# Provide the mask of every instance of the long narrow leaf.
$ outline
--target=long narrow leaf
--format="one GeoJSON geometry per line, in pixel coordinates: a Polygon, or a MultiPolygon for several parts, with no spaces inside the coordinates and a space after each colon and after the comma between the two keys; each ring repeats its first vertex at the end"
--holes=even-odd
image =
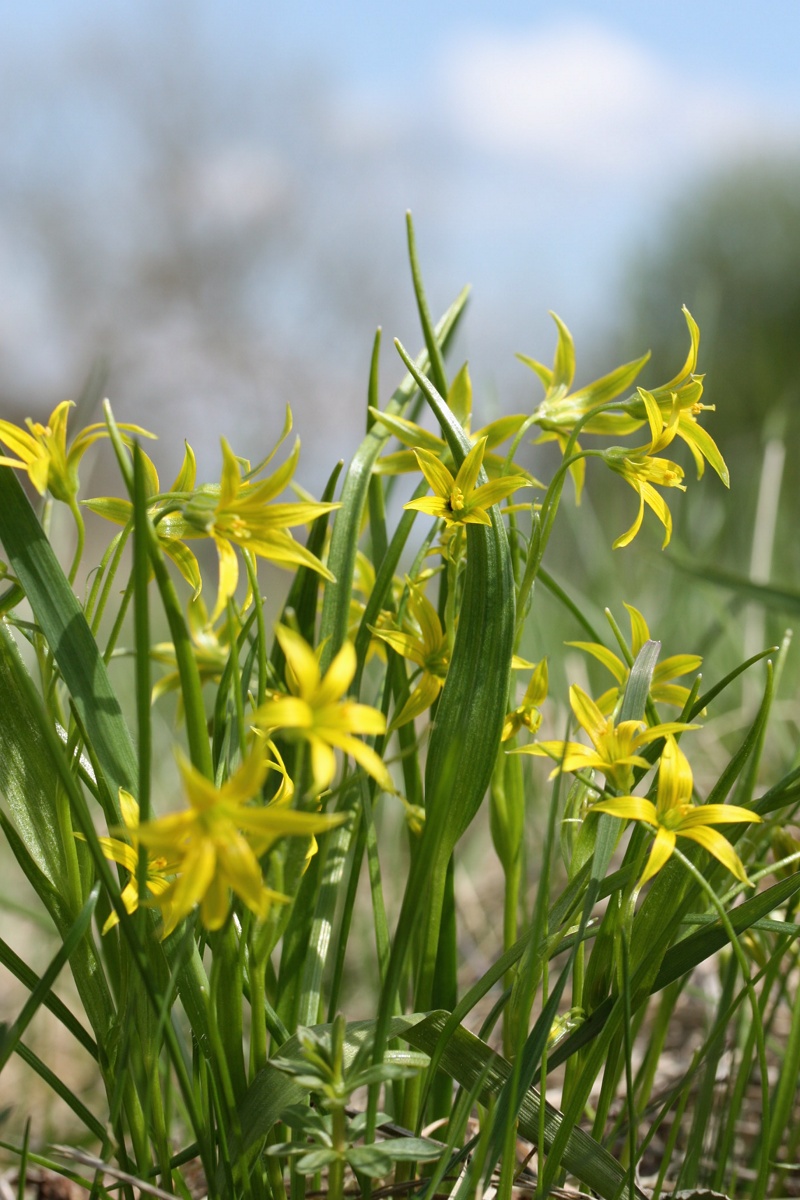
{"type": "MultiPolygon", "coordinates": [[[[341,508],[335,516],[327,565],[337,580],[325,588],[321,623],[320,640],[325,643],[322,666],[326,666],[344,642],[347,630],[357,547],[373,467],[391,433],[376,422],[369,431],[352,460],[343,487],[341,508]]],[[[457,326],[466,304],[468,292],[465,288],[436,325],[436,336],[440,345],[446,348],[457,326]]],[[[409,373],[395,392],[387,407],[389,413],[401,415],[417,391],[417,384],[409,373]]],[[[425,352],[418,357],[416,365],[421,372],[427,369],[430,356],[425,352]]]]}
{"type": "Polygon", "coordinates": [[[24,588],[36,620],[50,647],[105,777],[110,795],[116,799],[119,787],[135,791],[137,778],[137,759],[129,732],[99,649],[76,597],[12,468],[2,467],[0,471],[0,537],[15,574],[24,588]]]}
{"type": "Polygon", "coordinates": [[[44,1003],[56,979],[86,934],[96,905],[99,893],[99,884],[96,884],[82,909],[52,960],[33,989],[17,1018],[10,1027],[6,1028],[0,1040],[0,1072],[15,1050],[24,1033],[37,1011],[44,1003]]]}
{"type": "Polygon", "coordinates": [[[53,889],[57,889],[66,876],[66,862],[59,831],[59,824],[55,800],[58,781],[39,721],[26,692],[20,683],[25,667],[16,644],[6,623],[0,621],[0,771],[0,790],[5,798],[27,852],[53,889]]]}
{"type": "MultiPolygon", "coordinates": [[[[652,994],[665,988],[668,984],[689,974],[697,966],[727,944],[728,938],[720,923],[716,921],[670,947],[664,955],[660,968],[647,993],[652,994]]],[[[800,873],[796,873],[734,908],[730,914],[731,925],[737,934],[743,933],[783,904],[800,890],[800,873]]],[[[584,1024],[556,1048],[550,1058],[551,1065],[555,1067],[593,1040],[604,1026],[613,1008],[614,1002],[610,997],[597,1007],[584,1024]]],[[[631,980],[637,992],[641,987],[641,978],[631,980]]]]}
{"type": "MultiPolygon", "coordinates": [[[[94,1059],[98,1058],[98,1047],[94,1040],[63,1001],[50,990],[46,989],[43,1004],[88,1052],[94,1059]]],[[[32,994],[41,984],[41,978],[16,953],[4,940],[0,939],[0,963],[24,985],[32,994]]]]}

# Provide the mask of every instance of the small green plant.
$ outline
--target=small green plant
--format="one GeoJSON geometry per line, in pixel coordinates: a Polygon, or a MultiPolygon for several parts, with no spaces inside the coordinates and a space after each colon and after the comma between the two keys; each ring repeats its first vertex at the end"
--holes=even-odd
{"type": "Polygon", "coordinates": [[[66,1167],[32,1124],[1,1143],[18,1165],[22,1196],[29,1166],[60,1171],[102,1198],[116,1189],[249,1200],[299,1200],[308,1186],[335,1197],[382,1182],[429,1198],[447,1190],[462,1199],[523,1183],[544,1198],[567,1178],[609,1200],[702,1185],[756,1198],[778,1193],[798,1153],[795,1092],[800,1056],[796,907],[800,850],[789,829],[800,799],[796,761],[764,789],[757,777],[785,646],[727,666],[718,679],[701,686],[697,646],[663,658],[641,610],[629,603],[630,638],[610,615],[612,644],[594,628],[592,610],[544,567],[568,477],[579,501],[599,472],[611,486],[619,475],[637,494],[633,524],[605,544],[628,556],[650,509],[671,541],[671,504],[689,484],[673,455],[684,443],[700,477],[707,463],[727,486],[726,462],[706,427],[697,325],[685,311],[689,349],[679,373],[657,388],[636,387],[646,356],[576,388],[573,339],[559,318],[553,366],[520,356],[545,391],[538,404],[473,431],[473,390],[466,365],[449,378],[445,356],[466,305],[462,294],[435,325],[427,307],[409,221],[410,258],[424,344],[415,359],[397,344],[406,375],[382,404],[375,338],[366,432],[340,487],[338,467],[315,498],[293,486],[300,444],[273,465],[292,425],[255,467],[223,441],[220,481],[202,483],[188,443],[180,473],[165,492],[136,425],[118,425],[111,408],[70,439],[71,407],[59,404],[48,425],[0,423],[0,535],[7,559],[0,598],[0,826],[53,938],[51,959],[40,972],[0,937],[0,963],[28,994],[0,1034],[0,1072],[15,1055],[63,1101],[79,1129],[66,1167]],[[497,949],[490,966],[466,977],[456,863],[486,807],[495,857],[486,843],[480,861],[504,879],[497,949]],[[702,730],[744,671],[762,671],[762,702],[725,753],[708,757],[702,730]],[[27,1041],[40,1008],[48,1008],[100,1085],[90,1100],[27,1041]],[[667,1079],[662,1064],[700,964],[715,976],[684,1071],[667,1079]],[[83,497],[78,471],[85,452],[111,448],[119,466],[121,496],[83,497]],[[564,674],[581,651],[613,678],[604,692],[564,674]],[[560,606],[571,640],[567,651],[540,614],[542,593],[560,606]],[[263,595],[259,559],[288,571],[285,595],[263,595]],[[212,541],[219,564],[210,592],[192,545],[212,541]],[[747,1140],[736,1129],[755,1086],[760,1120],[747,1140]],[[163,763],[164,706],[173,722],[176,771],[163,763]],[[88,572],[84,556],[110,522],[115,533],[88,572]],[[73,554],[53,506],[64,505],[76,530],[73,554]],[[69,965],[77,999],[62,996],[57,981],[69,965]],[[39,498],[35,513],[19,481],[23,474],[39,498]]]}
{"type": "MultiPolygon", "coordinates": [[[[296,1158],[296,1170],[307,1176],[328,1170],[328,1194],[336,1198],[343,1194],[344,1169],[347,1165],[357,1174],[374,1178],[388,1177],[397,1162],[428,1161],[441,1158],[444,1148],[425,1139],[409,1136],[391,1136],[367,1145],[356,1145],[366,1130],[366,1112],[348,1113],[347,1109],[353,1093],[362,1089],[412,1077],[429,1062],[427,1055],[406,1051],[387,1051],[381,1063],[372,1064],[372,1045],[367,1039],[348,1064],[345,1041],[346,1023],[343,1015],[338,1015],[329,1029],[317,1031],[301,1028],[296,1034],[300,1049],[296,1058],[276,1057],[271,1060],[273,1067],[295,1079],[297,1084],[311,1090],[313,1111],[306,1106],[288,1106],[281,1115],[285,1123],[303,1131],[307,1141],[273,1144],[266,1152],[272,1156],[296,1158]]],[[[379,1112],[375,1118],[381,1123],[390,1124],[390,1116],[379,1112]]]]}

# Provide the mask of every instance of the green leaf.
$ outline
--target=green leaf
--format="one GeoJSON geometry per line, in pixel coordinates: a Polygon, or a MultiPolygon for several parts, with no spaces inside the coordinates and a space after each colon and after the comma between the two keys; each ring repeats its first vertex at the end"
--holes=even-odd
{"type": "MultiPolygon", "coordinates": [[[[321,665],[323,671],[341,647],[347,635],[357,548],[368,492],[370,477],[383,448],[391,435],[387,429],[374,423],[353,458],[345,479],[342,492],[342,504],[334,520],[328,559],[328,565],[337,582],[325,586],[319,640],[325,643],[321,665]]],[[[467,301],[468,289],[464,289],[436,325],[435,332],[438,346],[446,348],[459,322],[467,301]]],[[[401,416],[418,389],[414,379],[409,373],[395,391],[385,411],[390,416],[401,416]]],[[[415,364],[420,371],[426,370],[429,363],[429,353],[423,352],[415,364]]]]}
{"type": "Polygon", "coordinates": [[[426,1139],[410,1137],[385,1141],[379,1144],[382,1152],[395,1161],[420,1161],[436,1159],[444,1153],[445,1149],[443,1145],[435,1145],[426,1139]]]}
{"type": "Polygon", "coordinates": [[[351,1148],[347,1153],[347,1160],[354,1170],[373,1178],[380,1178],[389,1174],[392,1168],[393,1156],[387,1151],[387,1142],[351,1148]]]}
{"type": "MultiPolygon", "coordinates": [[[[430,742],[425,775],[426,822],[424,837],[439,842],[439,862],[449,857],[453,847],[473,819],[490,782],[506,709],[514,633],[514,583],[506,532],[495,505],[489,511],[491,526],[467,526],[467,566],[455,643],[430,742]]],[[[398,345],[402,357],[439,421],[458,467],[471,449],[471,443],[439,393],[398,345]]],[[[483,471],[478,482],[486,482],[483,471]]]]}
{"type": "Polygon", "coordinates": [[[43,974],[36,984],[14,1023],[5,1029],[0,1037],[0,1073],[16,1048],[30,1022],[40,1007],[44,1004],[57,977],[87,933],[99,894],[99,884],[96,884],[89,897],[58,950],[43,974]]]}
{"type": "Polygon", "coordinates": [[[339,1154],[336,1150],[324,1148],[326,1149],[315,1149],[303,1155],[297,1159],[296,1169],[303,1174],[312,1174],[335,1162],[339,1158],[339,1154]]]}
{"type": "Polygon", "coordinates": [[[618,721],[635,720],[643,720],[653,674],[661,647],[661,642],[650,640],[643,645],[632,666],[625,690],[618,721]]]}
{"type": "Polygon", "coordinates": [[[110,797],[115,804],[119,786],[135,792],[137,777],[137,760],[131,737],[109,679],[104,661],[80,606],[32,509],[13,470],[3,466],[0,470],[0,536],[16,576],[24,588],[37,622],[53,654],[104,776],[110,797]]]}
{"type": "MultiPolygon", "coordinates": [[[[482,1079],[479,1095],[481,1103],[487,1104],[500,1093],[513,1069],[508,1062],[473,1034],[459,1027],[447,1042],[440,1065],[464,1087],[468,1088],[477,1080],[482,1079]]],[[[619,1194],[619,1190],[628,1177],[609,1152],[582,1130],[574,1128],[569,1133],[561,1162],[563,1166],[590,1188],[609,1200],[619,1194]]],[[[400,1036],[412,1044],[430,1053],[436,1045],[449,1013],[435,1012],[400,1036]]],[[[536,1089],[530,1088],[523,1099],[519,1111],[518,1132],[529,1141],[536,1142],[539,1136],[541,1099],[536,1089]]],[[[548,1151],[563,1123],[562,1113],[545,1101],[544,1138],[548,1151]]],[[[636,1195],[642,1200],[644,1195],[638,1188],[636,1195]]]]}
{"type": "MultiPolygon", "coordinates": [[[[43,1001],[44,1007],[51,1011],[62,1024],[94,1059],[98,1059],[98,1049],[97,1044],[62,1000],[51,991],[46,991],[43,1001]]],[[[41,979],[13,950],[4,940],[0,939],[0,964],[12,974],[32,993],[41,986],[41,979]]]]}
{"type": "MultiPolygon", "coordinates": [[[[665,988],[670,983],[685,976],[727,944],[728,940],[725,930],[717,920],[670,947],[665,953],[657,974],[646,994],[653,994],[665,988]]],[[[730,912],[729,918],[735,933],[741,934],[774,911],[800,890],[800,873],[796,873],[736,907],[730,912]]],[[[590,1015],[586,1021],[552,1052],[548,1059],[550,1067],[555,1068],[595,1038],[604,1026],[614,1006],[614,999],[608,998],[590,1015]]],[[[641,970],[632,977],[634,1000],[642,978],[641,970]]]]}
{"type": "Polygon", "coordinates": [[[50,1068],[23,1042],[19,1042],[15,1048],[17,1056],[39,1076],[53,1093],[61,1098],[76,1115],[90,1133],[101,1143],[105,1143],[107,1132],[105,1125],[89,1110],[57,1073],[50,1068]]]}
{"type": "Polygon", "coordinates": [[[39,714],[33,710],[29,689],[21,686],[21,678],[27,671],[14,640],[5,622],[0,622],[0,711],[4,715],[0,724],[0,786],[28,854],[55,891],[66,877],[67,868],[59,827],[56,798],[59,781],[40,723],[39,714]]]}

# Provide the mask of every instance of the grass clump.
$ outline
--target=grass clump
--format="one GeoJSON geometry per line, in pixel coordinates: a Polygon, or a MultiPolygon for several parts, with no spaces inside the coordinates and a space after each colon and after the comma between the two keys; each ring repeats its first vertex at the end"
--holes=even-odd
{"type": "Polygon", "coordinates": [[[799,796],[795,762],[764,791],[757,776],[785,648],[729,665],[722,677],[701,685],[694,647],[666,657],[631,596],[629,638],[612,617],[610,639],[595,629],[590,609],[544,566],[568,476],[577,493],[618,476],[636,493],[633,523],[608,535],[609,551],[629,556],[649,510],[670,542],[673,504],[687,485],[678,447],[729,484],[725,462],[705,423],[698,328],[687,311],[688,354],[677,375],[652,390],[635,386],[644,357],[576,389],[573,339],[560,319],[552,367],[521,355],[545,391],[536,408],[473,430],[472,386],[465,366],[450,378],[444,357],[466,305],[462,294],[435,325],[426,304],[410,222],[409,245],[424,346],[415,358],[397,344],[407,375],[382,405],[375,340],[367,432],[339,488],[338,468],[316,498],[290,490],[300,446],[272,464],[284,439],[255,467],[224,442],[220,481],[200,484],[191,448],[167,492],[141,444],[146,431],[105,418],[71,438],[64,404],[47,425],[0,422],[0,534],[9,563],[0,608],[0,817],[9,847],[57,935],[58,949],[40,972],[0,939],[1,963],[29,994],[0,1037],[0,1070],[16,1055],[68,1105],[81,1131],[70,1148],[40,1143],[37,1128],[2,1143],[15,1162],[20,1196],[38,1169],[56,1170],[101,1197],[116,1192],[274,1200],[380,1189],[463,1198],[522,1188],[542,1198],[570,1182],[610,1200],[703,1186],[751,1197],[785,1194],[797,1154],[795,1089],[800,1051],[795,916],[800,848],[790,831],[799,796]],[[466,981],[456,865],[462,847],[488,826],[503,884],[494,961],[466,981]],[[701,729],[745,672],[760,674],[761,704],[700,795],[694,778],[708,778],[701,729]],[[45,1007],[90,1061],[100,1086],[89,1102],[25,1041],[32,1021],[45,1007]],[[102,438],[117,456],[122,496],[83,497],[78,471],[83,453],[102,438]],[[154,711],[176,692],[179,807],[166,795],[154,711]],[[571,679],[568,712],[548,691],[580,653],[612,676],[602,693],[571,679]],[[117,529],[78,599],[86,511],[117,529]],[[273,627],[265,617],[259,558],[289,571],[291,582],[273,627]],[[78,532],[67,571],[47,534],[52,503],[67,505],[78,532]],[[547,484],[533,474],[530,434],[561,451],[547,484]],[[550,636],[538,610],[545,593],[561,607],[573,644],[550,636]],[[219,560],[213,601],[192,546],[211,540],[219,560]],[[133,664],[132,702],[118,691],[120,653],[133,664]],[[23,472],[43,501],[39,519],[18,482],[23,472]],[[69,1004],[56,988],[67,966],[75,984],[69,1004]],[[672,1043],[689,1028],[692,1051],[676,1058],[672,1043]],[[367,887],[371,934],[357,935],[367,887]],[[741,1132],[756,1104],[758,1126],[741,1132]],[[359,993],[356,1018],[343,1009],[359,993]]]}

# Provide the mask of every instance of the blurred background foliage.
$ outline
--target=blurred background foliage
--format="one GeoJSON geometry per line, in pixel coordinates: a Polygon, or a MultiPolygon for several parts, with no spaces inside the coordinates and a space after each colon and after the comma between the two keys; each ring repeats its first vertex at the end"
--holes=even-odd
{"type": "MultiPolygon", "coordinates": [[[[731,498],[726,503],[724,550],[739,559],[753,530],[763,461],[773,475],[779,467],[773,443],[783,443],[790,465],[800,450],[800,191],[800,162],[755,159],[711,177],[692,193],[675,203],[649,242],[630,263],[618,345],[623,355],[645,342],[653,348],[650,368],[655,379],[672,369],[685,338],[679,305],[686,303],[702,327],[700,367],[707,377],[704,399],[718,410],[706,419],[722,443],[732,476],[731,498]]],[[[796,488],[789,486],[784,495],[778,569],[784,584],[797,579],[799,548],[789,526],[796,520],[796,488]]],[[[703,554],[720,517],[715,512],[716,488],[704,521],[690,505],[695,547],[703,554]]],[[[681,528],[686,539],[693,539],[684,513],[681,528]]]]}

